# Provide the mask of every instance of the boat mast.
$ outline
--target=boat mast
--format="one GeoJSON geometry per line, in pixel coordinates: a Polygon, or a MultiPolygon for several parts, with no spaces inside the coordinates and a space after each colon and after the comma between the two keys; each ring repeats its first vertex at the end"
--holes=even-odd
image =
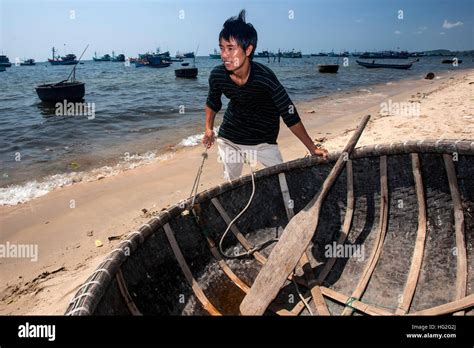
{"type": "Polygon", "coordinates": [[[198,44],[195,54],[192,56],[194,56],[193,59],[193,67],[195,67],[195,62],[197,54],[199,48],[199,44],[198,44]]]}
{"type": "Polygon", "coordinates": [[[75,81],[75,70],[81,59],[83,55],[86,51],[89,45],[90,44],[88,44],[82,53],[77,62],[74,66],[66,81],[68,81],[70,78],[72,74],[73,78],[72,81],[75,81]]]}

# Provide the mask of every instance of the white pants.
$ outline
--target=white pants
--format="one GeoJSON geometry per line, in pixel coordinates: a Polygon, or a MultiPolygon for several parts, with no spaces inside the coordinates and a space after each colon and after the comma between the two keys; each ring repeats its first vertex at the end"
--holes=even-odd
{"type": "Polygon", "coordinates": [[[242,172],[243,165],[246,158],[252,167],[256,166],[257,161],[266,167],[273,166],[282,163],[283,160],[277,144],[264,143],[256,145],[244,145],[236,144],[227,139],[217,138],[218,151],[219,155],[219,160],[224,164],[224,178],[230,181],[240,176],[242,172]]]}

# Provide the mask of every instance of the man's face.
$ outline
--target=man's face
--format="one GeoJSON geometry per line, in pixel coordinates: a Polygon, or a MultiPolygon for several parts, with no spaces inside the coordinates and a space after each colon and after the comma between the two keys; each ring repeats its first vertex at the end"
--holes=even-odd
{"type": "Polygon", "coordinates": [[[231,72],[237,70],[245,63],[253,48],[251,44],[247,49],[247,52],[244,51],[242,47],[239,46],[235,39],[231,37],[228,41],[222,38],[219,44],[221,54],[221,58],[224,63],[226,69],[231,72]]]}

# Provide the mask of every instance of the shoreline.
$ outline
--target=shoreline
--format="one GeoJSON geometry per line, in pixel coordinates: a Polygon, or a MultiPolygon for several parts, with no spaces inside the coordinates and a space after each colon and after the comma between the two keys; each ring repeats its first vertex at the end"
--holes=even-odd
{"type": "MultiPolygon", "coordinates": [[[[0,243],[34,244],[39,246],[38,262],[19,259],[0,259],[1,278],[5,280],[0,289],[0,314],[63,314],[69,300],[77,288],[90,274],[106,254],[113,249],[123,236],[137,228],[162,209],[187,197],[201,159],[202,146],[195,146],[176,150],[171,157],[164,161],[145,165],[94,181],[82,182],[56,190],[23,204],[12,206],[0,206],[2,232],[0,243]],[[104,244],[98,248],[95,243],[98,239],[104,244]],[[109,241],[109,237],[118,238],[109,241]]],[[[371,113],[372,117],[357,146],[426,137],[437,138],[473,138],[474,129],[467,131],[474,120],[473,101],[474,69],[466,69],[443,74],[443,78],[432,80],[417,79],[399,80],[350,92],[346,91],[295,104],[308,132],[313,139],[326,137],[322,144],[331,152],[341,149],[362,116],[371,113]],[[381,104],[388,100],[397,103],[421,104],[421,113],[417,116],[401,116],[380,114],[381,104]],[[451,119],[445,119],[448,111],[451,119]]],[[[306,149],[282,123],[278,142],[285,161],[301,158],[306,154],[306,149]]],[[[209,158],[205,165],[198,191],[202,191],[224,181],[221,166],[217,161],[215,145],[209,152],[209,158]]],[[[249,172],[245,167],[244,174],[249,172]]]]}
{"type": "MultiPolygon", "coordinates": [[[[71,171],[53,172],[46,175],[40,174],[35,177],[25,181],[11,183],[0,187],[0,192],[3,196],[0,200],[0,206],[13,206],[25,203],[51,193],[56,190],[82,182],[90,182],[121,174],[121,173],[144,166],[165,161],[180,151],[199,146],[203,133],[190,134],[182,138],[169,138],[160,142],[168,144],[151,149],[156,142],[145,138],[129,142],[131,149],[136,145],[144,148],[140,151],[126,152],[120,156],[116,155],[105,159],[105,163],[100,164],[101,160],[93,165],[87,156],[77,155],[71,163],[66,166],[70,167],[79,166],[80,163],[86,163],[86,169],[79,171],[71,171]],[[192,145],[197,141],[198,145],[192,145]]],[[[355,88],[334,92],[322,96],[310,95],[302,101],[295,102],[297,109],[301,115],[301,108],[307,104],[331,101],[336,101],[336,107],[340,98],[357,98],[360,94],[374,89],[381,93],[385,91],[400,93],[403,87],[394,88],[399,84],[403,85],[418,81],[421,77],[410,76],[406,78],[382,83],[369,84],[355,88]]],[[[435,80],[443,79],[471,70],[465,69],[446,71],[442,70],[435,72],[435,80]]],[[[216,123],[222,123],[223,111],[221,111],[216,118],[216,123]]],[[[282,124],[282,128],[286,127],[282,124]]]]}

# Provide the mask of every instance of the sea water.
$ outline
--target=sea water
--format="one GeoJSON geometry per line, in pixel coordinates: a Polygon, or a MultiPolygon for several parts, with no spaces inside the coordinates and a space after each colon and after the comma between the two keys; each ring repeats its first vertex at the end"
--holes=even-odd
{"type": "MultiPolygon", "coordinates": [[[[171,150],[181,147],[198,146],[203,135],[205,120],[204,107],[207,95],[209,72],[222,61],[199,56],[195,62],[200,71],[197,79],[177,79],[174,74],[174,69],[180,67],[180,63],[173,63],[170,67],[160,69],[140,68],[122,63],[86,61],[77,68],[76,76],[78,80],[86,83],[85,109],[95,111],[77,115],[59,111],[55,105],[43,105],[33,88],[39,84],[64,80],[71,70],[71,66],[53,66],[45,62],[38,62],[36,66],[13,66],[0,74],[0,205],[11,205],[22,203],[45,194],[55,188],[86,180],[94,180],[158,160],[165,160],[173,155],[171,150]]],[[[294,102],[307,100],[341,91],[366,89],[373,85],[404,79],[419,79],[431,71],[438,75],[444,71],[474,67],[472,59],[466,57],[458,67],[440,64],[442,57],[424,57],[409,70],[367,69],[357,65],[354,57],[350,57],[346,67],[342,58],[339,59],[340,69],[338,74],[319,74],[316,64],[335,63],[338,58],[320,57],[306,57],[301,59],[282,59],[280,63],[264,58],[254,58],[272,68],[294,102]]],[[[222,121],[222,111],[216,118],[216,127],[222,121]]],[[[228,103],[223,95],[223,111],[228,103]]],[[[410,59],[397,62],[407,63],[410,59]]]]}

